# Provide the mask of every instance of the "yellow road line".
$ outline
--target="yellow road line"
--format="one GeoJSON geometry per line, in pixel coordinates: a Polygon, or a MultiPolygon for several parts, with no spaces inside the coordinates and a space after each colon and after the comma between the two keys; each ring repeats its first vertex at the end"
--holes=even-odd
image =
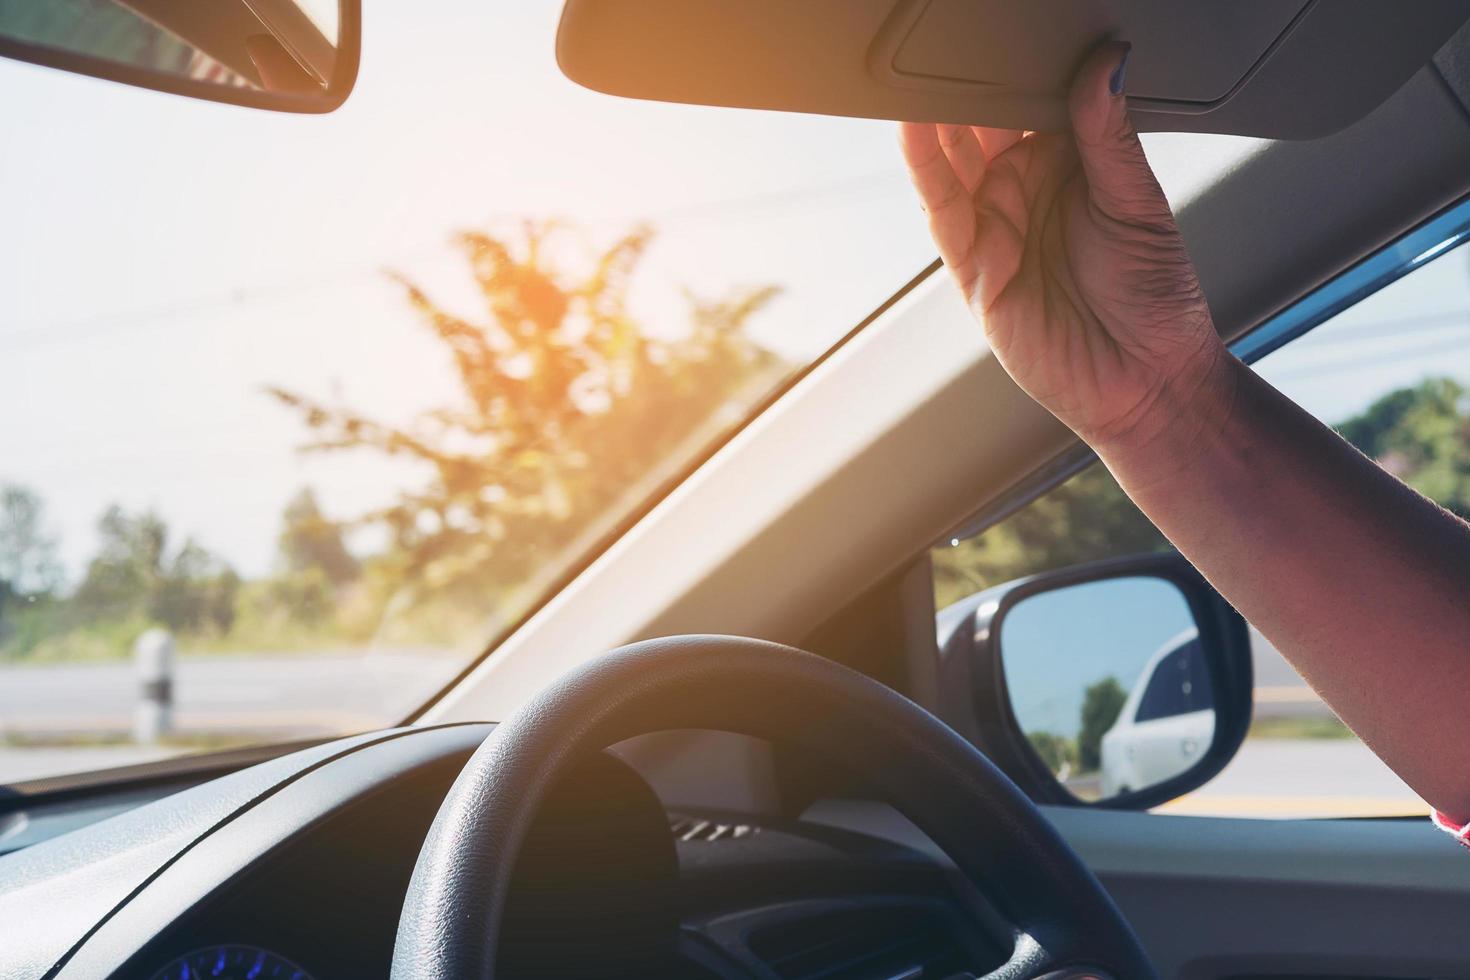
{"type": "Polygon", "coordinates": [[[1428,805],[1413,795],[1393,796],[1311,796],[1224,795],[1201,794],[1184,797],[1156,808],[1155,813],[1212,816],[1273,817],[1346,817],[1425,816],[1429,811],[1428,805]]]}
{"type": "Polygon", "coordinates": [[[1302,685],[1256,686],[1253,691],[1254,700],[1259,703],[1316,703],[1321,701],[1320,697],[1309,687],[1302,685]]]}

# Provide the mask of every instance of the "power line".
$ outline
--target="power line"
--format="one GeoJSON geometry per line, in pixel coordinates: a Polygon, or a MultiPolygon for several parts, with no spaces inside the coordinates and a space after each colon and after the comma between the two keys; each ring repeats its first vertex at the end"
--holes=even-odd
{"type": "MultiPolygon", "coordinates": [[[[161,321],[173,321],[182,317],[275,302],[321,289],[380,276],[384,267],[416,261],[440,250],[441,243],[416,249],[389,262],[341,268],[332,274],[265,286],[243,288],[169,304],[48,323],[35,324],[0,333],[0,345],[12,350],[24,350],[55,341],[73,341],[131,324],[157,325],[161,321]]],[[[641,222],[667,226],[706,220],[718,220],[721,216],[785,205],[810,205],[826,199],[835,201],[870,194],[876,186],[894,182],[895,172],[885,170],[828,184],[813,185],[674,207],[642,217],[598,218],[591,223],[604,224],[613,221],[630,225],[641,222]]],[[[495,211],[479,221],[483,226],[529,220],[556,220],[557,216],[495,211]]]]}
{"type": "Polygon", "coordinates": [[[1398,335],[1430,330],[1470,326],[1470,308],[1429,313],[1399,318],[1335,326],[1325,325],[1307,336],[1329,337],[1334,341],[1346,338],[1376,339],[1381,335],[1398,335]]]}
{"type": "Polygon", "coordinates": [[[1277,381],[1298,380],[1336,373],[1364,364],[1377,365],[1411,360],[1459,350],[1470,347],[1470,338],[1458,338],[1444,344],[1427,346],[1389,353],[1359,355],[1354,357],[1339,359],[1323,364],[1312,365],[1268,375],[1277,381]]]}

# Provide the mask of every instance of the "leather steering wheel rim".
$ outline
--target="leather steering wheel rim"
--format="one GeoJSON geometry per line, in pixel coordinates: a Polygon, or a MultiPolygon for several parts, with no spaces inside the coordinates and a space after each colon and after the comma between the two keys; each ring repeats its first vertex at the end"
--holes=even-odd
{"type": "Polygon", "coordinates": [[[1138,939],[1101,884],[1027,797],[987,758],[932,714],[871,678],[816,655],[765,641],[723,636],[680,636],[637,643],[617,649],[560,678],[499,725],[467,762],[438,811],[416,863],[399,923],[391,975],[396,980],[489,980],[495,973],[498,933],[518,852],[549,788],[577,760],[634,736],[672,729],[714,729],[792,743],[860,775],[935,842],[1015,930],[1016,944],[1008,963],[989,976],[1026,978],[1073,967],[1135,979],[1157,976],[1138,939]]]}

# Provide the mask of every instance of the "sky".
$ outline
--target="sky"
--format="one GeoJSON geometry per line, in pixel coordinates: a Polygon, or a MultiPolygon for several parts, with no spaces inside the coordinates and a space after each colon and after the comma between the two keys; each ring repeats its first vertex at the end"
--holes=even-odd
{"type": "Polygon", "coordinates": [[[1470,387],[1470,250],[1458,246],[1347,310],[1309,334],[1261,360],[1256,368],[1264,377],[1323,420],[1336,425],[1386,393],[1418,382],[1428,376],[1450,376],[1470,387]]]}
{"type": "MultiPolygon", "coordinates": [[[[659,235],[634,288],[633,309],[655,332],[679,330],[683,287],[709,297],[743,285],[778,284],[785,291],[752,327],[762,341],[794,359],[816,356],[930,261],[932,252],[919,208],[901,172],[892,123],[630,102],[582,90],[560,76],[552,57],[557,1],[420,0],[412,4],[367,0],[361,81],[344,108],[329,116],[292,116],[204,103],[0,60],[0,88],[7,93],[0,140],[0,481],[27,484],[43,496],[73,582],[96,546],[94,523],[107,504],[154,510],[252,577],[271,570],[282,506],[303,485],[315,487],[329,515],[347,518],[385,502],[423,474],[365,456],[302,457],[300,423],[261,394],[268,383],[351,404],[398,424],[445,400],[450,367],[385,273],[404,273],[453,310],[474,314],[472,287],[447,239],[466,227],[511,233],[526,219],[564,218],[596,246],[647,220],[659,235]]],[[[1148,139],[1148,152],[1176,206],[1257,145],[1256,141],[1160,135],[1148,139]]],[[[1341,415],[1373,386],[1304,382],[1311,395],[1341,415]]],[[[1404,298],[1393,309],[1470,308],[1460,275],[1455,295],[1404,298]]]]}

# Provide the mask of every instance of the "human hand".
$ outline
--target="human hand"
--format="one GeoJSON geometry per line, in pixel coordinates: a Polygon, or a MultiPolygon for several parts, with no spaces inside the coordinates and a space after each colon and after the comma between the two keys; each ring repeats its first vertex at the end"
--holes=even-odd
{"type": "Polygon", "coordinates": [[[1113,448],[1124,451],[1152,442],[1202,392],[1217,394],[1228,383],[1230,358],[1217,335],[1187,250],[1126,112],[1124,89],[1128,45],[1108,42],[1092,53],[1079,71],[1070,93],[1071,133],[1039,133],[905,122],[899,136],[910,174],[927,211],[934,240],[1001,364],[1023,389],[1100,452],[1113,448]]]}

